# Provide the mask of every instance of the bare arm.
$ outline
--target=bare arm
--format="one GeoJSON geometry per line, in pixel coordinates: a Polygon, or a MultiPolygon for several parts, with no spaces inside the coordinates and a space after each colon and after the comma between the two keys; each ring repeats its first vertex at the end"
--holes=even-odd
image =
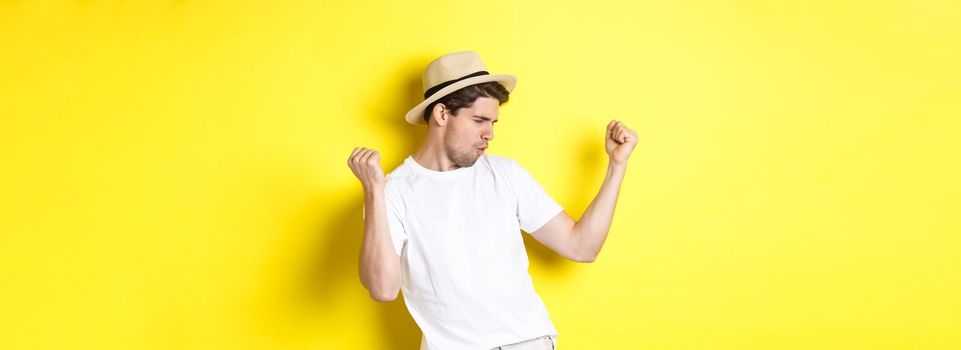
{"type": "Polygon", "coordinates": [[[352,154],[348,162],[352,170],[364,186],[365,197],[364,210],[364,236],[360,255],[359,268],[361,282],[374,300],[383,302],[393,300],[397,297],[400,287],[400,257],[395,253],[388,226],[384,189],[386,180],[379,164],[380,159],[377,151],[364,148],[356,148],[352,154]]]}
{"type": "Polygon", "coordinates": [[[539,229],[531,234],[539,241],[559,254],[571,260],[581,262],[593,262],[601,249],[610,229],[620,188],[626,172],[627,160],[637,141],[636,133],[626,127],[623,123],[612,121],[608,126],[607,130],[606,147],[610,160],[605,177],[600,189],[594,199],[587,208],[579,221],[576,221],[565,212],[561,212],[539,229]]]}

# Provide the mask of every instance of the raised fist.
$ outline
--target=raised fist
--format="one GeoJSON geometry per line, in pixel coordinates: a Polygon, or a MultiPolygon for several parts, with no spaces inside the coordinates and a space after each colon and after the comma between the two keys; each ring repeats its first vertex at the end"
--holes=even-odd
{"type": "Polygon", "coordinates": [[[380,164],[380,155],[378,151],[362,147],[358,147],[353,150],[348,160],[348,165],[354,174],[362,184],[365,191],[369,191],[383,189],[386,182],[386,178],[380,164]]]}
{"type": "Polygon", "coordinates": [[[607,127],[605,146],[607,152],[612,163],[625,164],[638,141],[637,133],[627,127],[623,122],[612,120],[607,127]]]}

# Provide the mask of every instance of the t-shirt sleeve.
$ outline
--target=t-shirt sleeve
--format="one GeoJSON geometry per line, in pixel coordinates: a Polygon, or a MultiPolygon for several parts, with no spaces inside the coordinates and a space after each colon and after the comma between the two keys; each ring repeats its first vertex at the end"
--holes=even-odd
{"type": "Polygon", "coordinates": [[[517,216],[521,229],[529,233],[535,232],[564,209],[557,203],[530,174],[527,170],[522,167],[519,163],[512,159],[510,160],[510,179],[517,201],[517,216]]]}
{"type": "MultiPolygon", "coordinates": [[[[389,190],[385,190],[385,202],[388,227],[392,244],[397,255],[401,255],[402,250],[408,238],[402,218],[403,216],[398,209],[399,207],[398,199],[391,195],[389,190]]],[[[361,216],[365,217],[365,209],[361,216]]]]}

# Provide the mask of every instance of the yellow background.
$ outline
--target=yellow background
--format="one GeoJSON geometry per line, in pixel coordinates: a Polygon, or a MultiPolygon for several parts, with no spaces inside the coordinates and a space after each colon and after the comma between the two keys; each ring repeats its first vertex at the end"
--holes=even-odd
{"type": "Polygon", "coordinates": [[[382,150],[387,171],[416,149],[424,129],[403,123],[403,114],[421,99],[420,73],[431,59],[448,51],[477,50],[491,71],[517,74],[518,86],[502,110],[490,153],[517,158],[573,216],[579,217],[596,192],[605,171],[604,129],[609,119],[623,120],[641,136],[623,185],[610,237],[595,264],[569,263],[528,238],[533,277],[559,331],[560,349],[961,349],[961,204],[961,121],[961,5],[955,1],[883,1],[476,2],[182,1],[1,1],[0,10],[0,349],[416,349],[421,336],[401,301],[375,303],[358,281],[357,262],[362,233],[362,189],[345,164],[351,149],[361,145],[382,150]]]}

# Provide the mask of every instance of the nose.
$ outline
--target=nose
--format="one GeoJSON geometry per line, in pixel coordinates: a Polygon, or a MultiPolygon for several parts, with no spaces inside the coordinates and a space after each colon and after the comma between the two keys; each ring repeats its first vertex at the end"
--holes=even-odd
{"type": "Polygon", "coordinates": [[[489,141],[492,140],[494,136],[493,132],[493,128],[492,128],[489,127],[485,129],[481,136],[485,141],[489,141]]]}

